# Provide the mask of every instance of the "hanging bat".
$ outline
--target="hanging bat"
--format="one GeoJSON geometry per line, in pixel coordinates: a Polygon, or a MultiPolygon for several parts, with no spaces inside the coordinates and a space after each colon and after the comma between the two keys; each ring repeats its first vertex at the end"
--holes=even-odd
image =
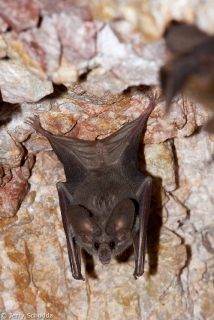
{"type": "Polygon", "coordinates": [[[54,151],[64,167],[66,182],[58,182],[57,186],[62,219],[67,241],[68,253],[73,277],[78,280],[84,280],[81,271],[81,247],[92,255],[96,254],[102,264],[109,264],[112,257],[119,255],[127,248],[133,244],[135,257],[135,266],[134,277],[136,278],[142,275],[144,271],[144,262],[146,246],[146,237],[150,203],[152,179],[143,175],[138,169],[137,152],[142,128],[156,104],[152,101],[144,113],[137,119],[125,125],[119,130],[108,137],[101,140],[90,141],[67,137],[53,135],[42,128],[38,116],[29,119],[25,122],[48,139],[54,151]]]}
{"type": "Polygon", "coordinates": [[[177,24],[173,24],[167,31],[165,36],[167,48],[172,52],[172,57],[166,65],[161,68],[160,73],[160,79],[162,88],[166,101],[167,109],[168,109],[174,96],[180,91],[186,96],[194,99],[195,101],[200,103],[209,109],[214,110],[214,36],[210,36],[200,30],[196,27],[192,25],[177,24]]]}

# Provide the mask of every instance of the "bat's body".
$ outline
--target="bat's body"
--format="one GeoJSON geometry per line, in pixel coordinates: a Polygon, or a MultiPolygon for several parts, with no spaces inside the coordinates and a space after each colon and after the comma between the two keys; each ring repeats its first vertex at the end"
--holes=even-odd
{"type": "MultiPolygon", "coordinates": [[[[180,91],[187,96],[202,104],[209,109],[214,110],[214,36],[210,36],[201,31],[196,27],[192,25],[182,25],[173,25],[166,31],[166,44],[172,54],[172,59],[161,69],[160,76],[161,84],[164,95],[165,95],[167,107],[169,107],[174,96],[180,91]]],[[[214,121],[212,119],[212,127],[214,121]]]]}
{"type": "Polygon", "coordinates": [[[61,212],[68,245],[68,251],[73,277],[77,279],[82,279],[80,253],[82,248],[91,254],[97,254],[101,263],[108,264],[113,256],[117,256],[133,243],[134,247],[136,268],[134,273],[135,277],[142,275],[144,270],[144,263],[146,240],[146,234],[150,203],[151,183],[151,177],[146,177],[138,170],[137,153],[141,131],[146,120],[156,104],[152,102],[140,118],[127,124],[115,133],[102,140],[90,141],[81,140],[74,138],[53,135],[44,130],[40,125],[38,116],[27,121],[34,129],[44,135],[49,141],[64,167],[67,182],[57,182],[61,212]]]}

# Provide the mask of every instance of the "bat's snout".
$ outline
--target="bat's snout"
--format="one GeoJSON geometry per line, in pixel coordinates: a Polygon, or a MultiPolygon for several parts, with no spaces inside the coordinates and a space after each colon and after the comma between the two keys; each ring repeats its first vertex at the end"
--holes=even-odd
{"type": "Polygon", "coordinates": [[[105,264],[109,264],[111,260],[111,252],[110,248],[109,248],[105,246],[103,247],[101,246],[99,250],[98,255],[100,262],[105,265],[105,264]]]}
{"type": "Polygon", "coordinates": [[[100,262],[104,265],[111,263],[110,262],[110,260],[106,261],[101,261],[100,259],[100,262]]]}

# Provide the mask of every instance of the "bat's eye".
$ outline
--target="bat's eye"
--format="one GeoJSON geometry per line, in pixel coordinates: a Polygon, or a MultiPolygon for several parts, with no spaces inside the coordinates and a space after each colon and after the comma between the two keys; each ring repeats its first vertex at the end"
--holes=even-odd
{"type": "Polygon", "coordinates": [[[109,247],[112,249],[116,248],[115,247],[115,241],[114,243],[113,241],[109,243],[109,247]]]}
{"type": "Polygon", "coordinates": [[[99,243],[95,242],[94,245],[94,247],[97,251],[99,248],[99,243]]]}

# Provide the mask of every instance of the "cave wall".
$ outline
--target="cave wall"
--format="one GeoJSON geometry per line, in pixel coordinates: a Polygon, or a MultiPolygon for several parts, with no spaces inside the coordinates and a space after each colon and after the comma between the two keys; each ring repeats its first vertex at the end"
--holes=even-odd
{"type": "Polygon", "coordinates": [[[172,20],[193,23],[211,35],[214,31],[212,3],[208,1],[119,1],[45,1],[10,1],[0,1],[0,87],[1,91],[0,114],[0,229],[0,313],[7,316],[19,314],[29,318],[47,317],[58,319],[213,319],[214,309],[214,291],[213,287],[214,255],[213,181],[212,177],[214,148],[213,137],[200,128],[212,116],[204,107],[180,95],[175,98],[169,114],[165,115],[165,102],[159,87],[159,69],[166,62],[168,55],[163,38],[164,30],[172,20]],[[47,140],[23,121],[30,117],[38,114],[43,127],[51,133],[90,140],[101,139],[116,131],[127,122],[137,118],[147,107],[151,99],[155,100],[156,106],[149,118],[141,139],[139,151],[139,168],[153,177],[152,203],[148,229],[148,241],[144,275],[137,280],[133,278],[134,256],[132,248],[108,265],[101,265],[97,258],[82,253],[82,271],[86,282],[77,281],[72,278],[67,252],[66,241],[60,214],[56,183],[65,180],[63,168],[47,140]]]}

